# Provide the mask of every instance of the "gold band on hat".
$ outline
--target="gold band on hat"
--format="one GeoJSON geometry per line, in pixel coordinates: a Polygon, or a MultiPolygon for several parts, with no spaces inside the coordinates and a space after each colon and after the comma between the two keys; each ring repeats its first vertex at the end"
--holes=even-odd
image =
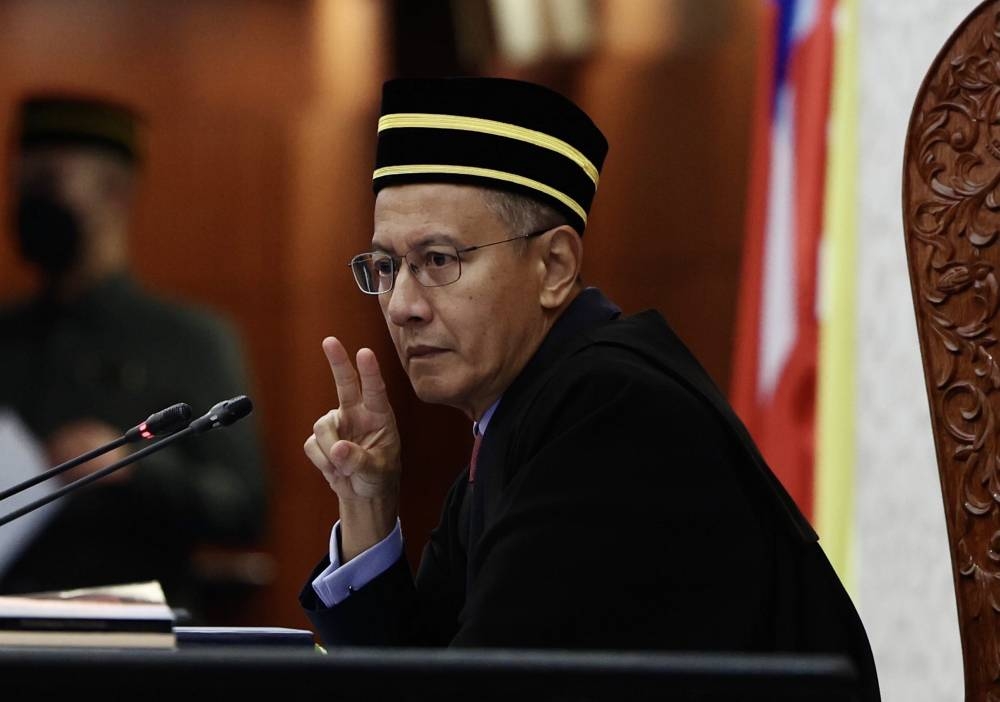
{"type": "MultiPolygon", "coordinates": [[[[599,178],[599,171],[590,160],[576,148],[564,141],[543,132],[504,122],[480,118],[455,115],[427,113],[393,113],[382,116],[378,123],[378,132],[394,128],[425,128],[446,129],[477,132],[514,139],[553,151],[569,159],[581,168],[596,188],[599,178]]],[[[575,202],[557,191],[549,192],[579,213],[584,211],[575,202]]],[[[537,185],[527,185],[543,192],[548,192],[547,187],[536,181],[529,181],[537,185]]],[[[503,174],[507,177],[501,179],[518,182],[512,174],[503,174]]]]}
{"type": "Polygon", "coordinates": [[[381,177],[401,175],[430,174],[445,174],[474,176],[504,181],[530,188],[554,198],[561,202],[579,216],[585,225],[587,218],[587,213],[580,204],[565,194],[541,182],[508,172],[478,167],[444,164],[411,164],[407,165],[388,166],[376,169],[373,174],[373,181],[381,177]]]}

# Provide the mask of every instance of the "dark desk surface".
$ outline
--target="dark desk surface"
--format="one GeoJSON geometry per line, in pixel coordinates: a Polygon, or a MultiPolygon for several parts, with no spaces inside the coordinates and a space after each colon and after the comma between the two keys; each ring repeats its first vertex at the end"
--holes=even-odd
{"type": "Polygon", "coordinates": [[[216,700],[273,698],[325,701],[356,700],[509,700],[517,702],[539,699],[566,701],[633,700],[799,700],[840,702],[853,699],[856,674],[849,662],[839,657],[731,654],[525,651],[515,650],[333,648],[326,653],[306,648],[272,647],[202,647],[171,650],[57,649],[0,649],[0,682],[4,699],[69,699],[94,693],[105,699],[211,699],[216,700]]]}

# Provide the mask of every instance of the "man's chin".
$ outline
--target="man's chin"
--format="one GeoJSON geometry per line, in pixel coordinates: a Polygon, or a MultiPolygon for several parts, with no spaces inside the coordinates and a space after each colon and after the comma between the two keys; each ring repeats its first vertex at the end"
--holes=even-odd
{"type": "Polygon", "coordinates": [[[438,378],[411,378],[411,385],[418,399],[425,403],[452,406],[456,406],[456,394],[454,388],[444,383],[438,378]]]}
{"type": "Polygon", "coordinates": [[[449,395],[440,388],[426,383],[411,383],[415,394],[421,401],[430,404],[448,404],[449,395]]]}

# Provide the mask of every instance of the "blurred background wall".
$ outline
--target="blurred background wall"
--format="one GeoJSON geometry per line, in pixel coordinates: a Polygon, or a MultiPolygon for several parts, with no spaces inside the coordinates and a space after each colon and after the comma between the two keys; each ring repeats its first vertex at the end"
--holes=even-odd
{"type": "MultiPolygon", "coordinates": [[[[723,389],[729,387],[735,309],[743,241],[751,120],[763,3],[753,0],[455,0],[174,0],[6,0],[0,4],[0,130],[6,127],[20,92],[41,87],[91,88],[131,102],[146,112],[150,142],[132,248],[137,276],[156,291],[210,305],[233,319],[245,336],[273,491],[271,525],[251,594],[217,613],[218,623],[308,626],[297,605],[297,591],[326,545],[337,504],[301,450],[315,420],[336,403],[320,340],[335,333],[351,348],[370,346],[382,359],[404,439],[403,521],[413,564],[448,486],[468,455],[471,433],[459,413],[417,404],[391,349],[376,302],[358,293],[345,264],[370,241],[370,175],[381,81],[395,75],[495,73],[541,81],[576,98],[593,116],[612,144],[586,238],[585,275],[629,311],[660,308],[723,389]]],[[[901,1],[863,4],[861,15],[861,99],[859,387],[878,387],[858,396],[859,585],[856,596],[876,650],[887,699],[938,700],[961,682],[943,521],[906,275],[899,204],[902,139],[919,82],[941,43],[975,2],[901,1]]],[[[16,261],[9,240],[0,248],[0,299],[31,289],[33,276],[16,261]]],[[[0,189],[0,218],[9,221],[9,203],[0,189]]]]}

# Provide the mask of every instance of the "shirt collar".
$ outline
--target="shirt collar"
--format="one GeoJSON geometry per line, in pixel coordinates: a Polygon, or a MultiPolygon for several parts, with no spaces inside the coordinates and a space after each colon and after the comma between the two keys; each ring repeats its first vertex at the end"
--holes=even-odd
{"type": "Polygon", "coordinates": [[[480,419],[473,424],[473,430],[474,434],[485,434],[488,425],[500,402],[500,398],[498,398],[484,413],[480,419]]]}

